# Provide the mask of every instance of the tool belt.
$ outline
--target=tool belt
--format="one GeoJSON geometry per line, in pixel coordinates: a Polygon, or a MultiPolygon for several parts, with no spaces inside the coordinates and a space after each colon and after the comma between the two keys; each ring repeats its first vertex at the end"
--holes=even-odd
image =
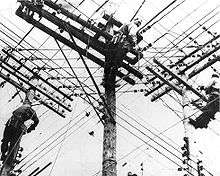
{"type": "Polygon", "coordinates": [[[133,37],[129,35],[127,36],[123,34],[119,33],[120,34],[115,34],[117,35],[113,36],[112,41],[113,44],[121,44],[122,46],[122,48],[128,49],[130,51],[132,47],[136,46],[135,45],[135,42],[133,38],[131,38],[133,37]]]}

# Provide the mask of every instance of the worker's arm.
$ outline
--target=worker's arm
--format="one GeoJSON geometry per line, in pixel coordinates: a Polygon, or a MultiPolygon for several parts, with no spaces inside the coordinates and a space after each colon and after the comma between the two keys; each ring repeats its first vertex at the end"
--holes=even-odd
{"type": "Polygon", "coordinates": [[[39,120],[35,111],[33,113],[33,117],[30,119],[32,119],[34,123],[32,124],[31,125],[27,130],[27,133],[31,132],[33,129],[34,131],[39,122],[39,120]]]}
{"type": "Polygon", "coordinates": [[[127,35],[125,36],[129,35],[129,31],[128,26],[129,25],[125,24],[123,25],[122,25],[116,33],[117,35],[117,33],[127,35]]]}
{"type": "Polygon", "coordinates": [[[205,90],[206,94],[210,94],[213,90],[213,86],[217,85],[216,84],[216,80],[213,80],[206,88],[205,86],[205,90]]]}

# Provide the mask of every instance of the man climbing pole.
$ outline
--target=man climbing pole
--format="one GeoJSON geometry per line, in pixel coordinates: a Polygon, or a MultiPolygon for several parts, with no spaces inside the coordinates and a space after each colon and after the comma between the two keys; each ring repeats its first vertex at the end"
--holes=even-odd
{"type": "Polygon", "coordinates": [[[23,135],[27,132],[28,133],[35,129],[39,122],[39,120],[35,111],[31,107],[31,103],[33,98],[34,92],[31,88],[26,94],[26,96],[22,106],[13,111],[11,118],[7,121],[3,135],[3,137],[1,147],[1,160],[5,163],[11,164],[11,163],[16,152],[16,146],[19,146],[20,140],[22,136],[23,135]],[[25,126],[24,122],[28,121],[26,120],[32,120],[34,123],[30,125],[29,129],[25,126]]]}
{"type": "MultiPolygon", "coordinates": [[[[112,72],[116,73],[122,62],[127,53],[138,49],[138,43],[142,40],[142,36],[138,33],[138,30],[141,25],[141,21],[138,17],[131,22],[127,24],[122,25],[122,26],[119,30],[115,32],[111,41],[107,41],[107,53],[108,53],[106,57],[104,72],[104,78],[102,84],[104,86],[106,86],[106,80],[108,79],[105,77],[111,75],[112,72]]],[[[113,26],[110,22],[109,24],[110,28],[106,28],[109,30],[106,32],[112,31],[111,29],[113,26]]],[[[140,55],[141,53],[136,58],[138,61],[142,56],[140,55]]]]}
{"type": "Polygon", "coordinates": [[[202,109],[203,113],[198,117],[195,120],[191,119],[190,118],[189,123],[195,127],[196,129],[199,128],[207,128],[210,120],[214,120],[215,119],[215,115],[219,110],[219,101],[220,89],[219,74],[218,76],[215,72],[214,74],[212,74],[211,80],[207,87],[202,87],[204,86],[200,87],[205,90],[205,92],[208,96],[208,100],[207,105],[203,108],[202,109]]]}

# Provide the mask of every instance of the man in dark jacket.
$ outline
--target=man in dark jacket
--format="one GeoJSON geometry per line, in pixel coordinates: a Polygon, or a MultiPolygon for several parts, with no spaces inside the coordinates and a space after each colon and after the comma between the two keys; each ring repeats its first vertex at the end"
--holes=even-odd
{"type": "Polygon", "coordinates": [[[219,102],[220,88],[219,75],[215,74],[213,74],[207,87],[204,87],[205,92],[208,96],[208,101],[206,106],[202,108],[203,113],[194,120],[193,119],[189,119],[189,124],[193,125],[196,129],[199,128],[207,128],[210,121],[215,119],[215,115],[218,111],[219,113],[219,102]]]}
{"type": "Polygon", "coordinates": [[[33,130],[35,129],[39,122],[39,120],[35,111],[31,107],[31,103],[26,99],[21,107],[18,108],[14,111],[13,112],[11,118],[7,121],[6,126],[4,131],[3,136],[1,147],[1,154],[2,152],[1,160],[4,162],[7,156],[8,155],[14,155],[16,145],[19,145],[22,135],[26,133],[26,132],[29,133],[33,130]],[[24,122],[28,120],[32,120],[34,123],[30,125],[29,129],[28,127],[27,129],[24,123],[24,122]]]}

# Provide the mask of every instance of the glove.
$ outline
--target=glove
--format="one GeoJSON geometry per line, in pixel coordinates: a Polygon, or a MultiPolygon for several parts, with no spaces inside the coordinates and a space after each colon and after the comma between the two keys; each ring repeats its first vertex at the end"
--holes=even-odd
{"type": "Polygon", "coordinates": [[[28,128],[27,131],[27,133],[29,133],[33,130],[35,129],[28,128]]]}

